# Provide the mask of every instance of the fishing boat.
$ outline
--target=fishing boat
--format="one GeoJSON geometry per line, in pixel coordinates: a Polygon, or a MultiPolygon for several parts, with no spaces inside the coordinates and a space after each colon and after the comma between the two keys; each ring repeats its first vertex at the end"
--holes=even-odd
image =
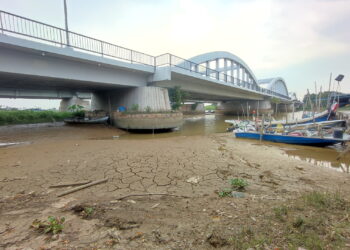
{"type": "Polygon", "coordinates": [[[64,119],[64,122],[68,124],[103,124],[108,122],[109,116],[104,116],[106,117],[94,118],[83,118],[77,117],[64,119]]]}
{"type": "Polygon", "coordinates": [[[252,139],[261,140],[274,142],[281,143],[301,145],[312,146],[322,147],[332,145],[349,141],[349,138],[346,139],[330,137],[313,137],[307,136],[291,135],[271,134],[267,133],[251,132],[236,132],[235,134],[236,138],[241,138],[252,139]]]}

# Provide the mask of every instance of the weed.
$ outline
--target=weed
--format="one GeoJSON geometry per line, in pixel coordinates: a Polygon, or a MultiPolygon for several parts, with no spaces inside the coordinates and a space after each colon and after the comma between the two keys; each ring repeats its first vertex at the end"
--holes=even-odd
{"type": "Polygon", "coordinates": [[[150,106],[147,106],[145,110],[147,113],[151,113],[151,109],[152,110],[150,106]]]}
{"type": "Polygon", "coordinates": [[[0,125],[20,124],[39,123],[57,121],[62,121],[63,119],[72,117],[76,114],[75,113],[69,112],[47,111],[22,110],[0,110],[0,125]]]}
{"type": "Polygon", "coordinates": [[[225,189],[223,189],[223,190],[219,192],[219,196],[222,197],[226,197],[231,196],[231,194],[232,190],[227,188],[225,189]]]}
{"type": "Polygon", "coordinates": [[[90,217],[93,213],[95,209],[92,207],[85,207],[81,214],[82,214],[83,217],[90,217]]]}
{"type": "Polygon", "coordinates": [[[318,209],[326,209],[330,208],[343,209],[345,208],[345,200],[341,198],[339,194],[337,193],[333,194],[327,193],[323,193],[314,191],[314,192],[309,193],[304,195],[303,197],[306,204],[307,205],[311,206],[318,209]]]}
{"type": "Polygon", "coordinates": [[[296,228],[300,228],[303,224],[304,226],[305,222],[303,218],[301,217],[297,217],[295,221],[293,223],[293,227],[296,228]]]}
{"type": "Polygon", "coordinates": [[[31,226],[32,227],[42,233],[49,233],[56,234],[61,233],[64,227],[63,224],[65,220],[64,216],[60,218],[52,216],[49,216],[47,221],[34,220],[31,226]]]}
{"type": "Polygon", "coordinates": [[[135,112],[139,111],[139,105],[137,104],[133,104],[131,108],[132,111],[135,112]]]}
{"type": "Polygon", "coordinates": [[[274,208],[275,216],[275,217],[281,221],[285,221],[285,216],[289,215],[288,214],[288,208],[285,206],[279,206],[281,207],[276,207],[274,208]]]}
{"type": "Polygon", "coordinates": [[[241,191],[245,190],[246,186],[248,186],[248,182],[246,180],[239,178],[233,178],[235,179],[231,179],[230,182],[231,186],[233,190],[237,190],[241,191]]]}

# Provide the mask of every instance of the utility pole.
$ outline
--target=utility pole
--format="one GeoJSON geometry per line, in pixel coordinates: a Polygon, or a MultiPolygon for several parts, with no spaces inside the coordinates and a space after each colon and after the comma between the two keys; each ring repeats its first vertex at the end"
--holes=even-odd
{"type": "Polygon", "coordinates": [[[64,8],[65,22],[66,38],[67,46],[70,46],[69,37],[68,21],[67,14],[67,7],[66,0],[64,0],[64,8]]]}

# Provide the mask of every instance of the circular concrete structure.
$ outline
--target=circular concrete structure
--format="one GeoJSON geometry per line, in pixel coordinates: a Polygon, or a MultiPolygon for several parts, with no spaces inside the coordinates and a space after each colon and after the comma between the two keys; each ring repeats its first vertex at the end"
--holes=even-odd
{"type": "Polygon", "coordinates": [[[155,113],[134,113],[136,114],[131,113],[113,112],[112,115],[112,120],[114,125],[119,128],[126,129],[170,129],[178,127],[182,124],[183,120],[183,114],[180,112],[155,113]]]}

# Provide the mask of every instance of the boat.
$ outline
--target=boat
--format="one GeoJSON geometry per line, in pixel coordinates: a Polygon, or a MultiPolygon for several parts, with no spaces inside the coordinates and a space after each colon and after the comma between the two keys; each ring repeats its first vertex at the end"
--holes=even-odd
{"type": "Polygon", "coordinates": [[[290,126],[299,124],[303,124],[319,122],[323,122],[328,120],[329,118],[330,112],[327,110],[324,111],[319,113],[317,113],[313,116],[306,117],[298,120],[294,120],[288,121],[285,120],[271,121],[270,126],[275,127],[279,124],[281,124],[285,126],[290,126]]]}
{"type": "Polygon", "coordinates": [[[108,122],[109,116],[104,116],[106,117],[94,118],[83,118],[77,117],[64,119],[64,122],[68,124],[103,124],[108,122]]]}
{"type": "Polygon", "coordinates": [[[290,135],[274,134],[254,132],[235,132],[235,134],[236,138],[240,138],[253,139],[260,140],[269,141],[279,143],[293,144],[297,145],[314,146],[321,147],[342,143],[349,141],[349,139],[336,138],[332,137],[312,137],[308,136],[290,135]]]}

